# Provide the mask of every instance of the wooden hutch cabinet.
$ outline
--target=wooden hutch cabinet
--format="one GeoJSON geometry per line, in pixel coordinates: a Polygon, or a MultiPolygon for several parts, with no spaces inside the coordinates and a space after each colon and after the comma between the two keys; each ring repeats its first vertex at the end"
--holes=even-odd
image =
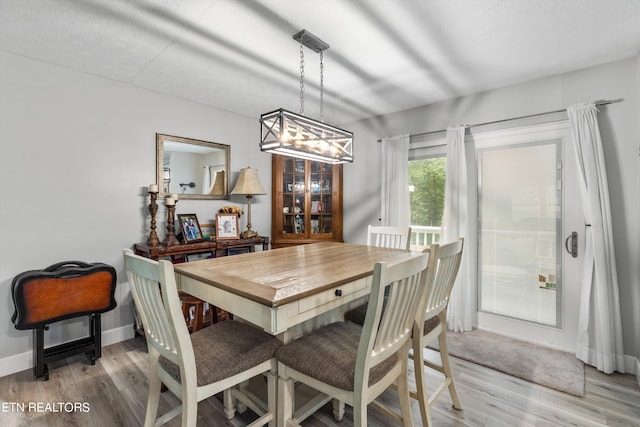
{"type": "Polygon", "coordinates": [[[277,155],[272,155],[272,192],[273,202],[271,243],[273,248],[310,243],[318,241],[342,241],[342,165],[333,165],[325,163],[277,155]]]}

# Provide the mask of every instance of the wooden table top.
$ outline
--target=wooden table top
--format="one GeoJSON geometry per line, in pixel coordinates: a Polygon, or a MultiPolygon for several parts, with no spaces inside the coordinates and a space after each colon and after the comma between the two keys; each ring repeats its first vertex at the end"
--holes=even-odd
{"type": "Polygon", "coordinates": [[[322,242],[251,253],[196,261],[175,265],[175,272],[220,288],[270,307],[276,307],[373,274],[374,263],[381,261],[394,263],[420,254],[402,250],[333,242],[322,242]]]}

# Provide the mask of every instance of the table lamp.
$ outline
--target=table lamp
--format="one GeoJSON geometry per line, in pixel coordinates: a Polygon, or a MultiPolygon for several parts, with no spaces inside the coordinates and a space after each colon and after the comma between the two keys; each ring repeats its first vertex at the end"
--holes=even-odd
{"type": "Polygon", "coordinates": [[[258,171],[249,167],[241,169],[237,182],[231,193],[233,195],[246,195],[248,204],[247,213],[247,230],[241,233],[241,238],[248,239],[258,237],[258,233],[252,230],[251,219],[251,200],[254,195],[262,195],[266,194],[259,180],[258,171]]]}

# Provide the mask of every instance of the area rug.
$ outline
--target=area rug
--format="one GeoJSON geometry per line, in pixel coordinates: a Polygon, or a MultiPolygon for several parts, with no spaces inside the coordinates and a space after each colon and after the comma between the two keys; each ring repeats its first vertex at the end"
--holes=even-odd
{"type": "Polygon", "coordinates": [[[457,333],[448,332],[447,341],[450,355],[538,384],[576,396],[584,396],[585,382],[584,364],[579,360],[573,354],[540,346],[503,336],[479,330],[469,332],[457,333]]]}

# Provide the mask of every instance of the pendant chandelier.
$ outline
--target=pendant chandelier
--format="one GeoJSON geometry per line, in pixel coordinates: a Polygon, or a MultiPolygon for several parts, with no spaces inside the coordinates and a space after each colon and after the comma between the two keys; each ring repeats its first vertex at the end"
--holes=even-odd
{"type": "Polygon", "coordinates": [[[260,118],[261,128],[261,138],[260,147],[262,151],[282,155],[334,164],[353,162],[353,133],[324,123],[323,106],[323,53],[330,45],[303,29],[292,37],[300,43],[300,113],[296,114],[283,108],[263,114],[260,118]],[[320,101],[321,121],[304,116],[304,46],[320,54],[320,101]]]}

